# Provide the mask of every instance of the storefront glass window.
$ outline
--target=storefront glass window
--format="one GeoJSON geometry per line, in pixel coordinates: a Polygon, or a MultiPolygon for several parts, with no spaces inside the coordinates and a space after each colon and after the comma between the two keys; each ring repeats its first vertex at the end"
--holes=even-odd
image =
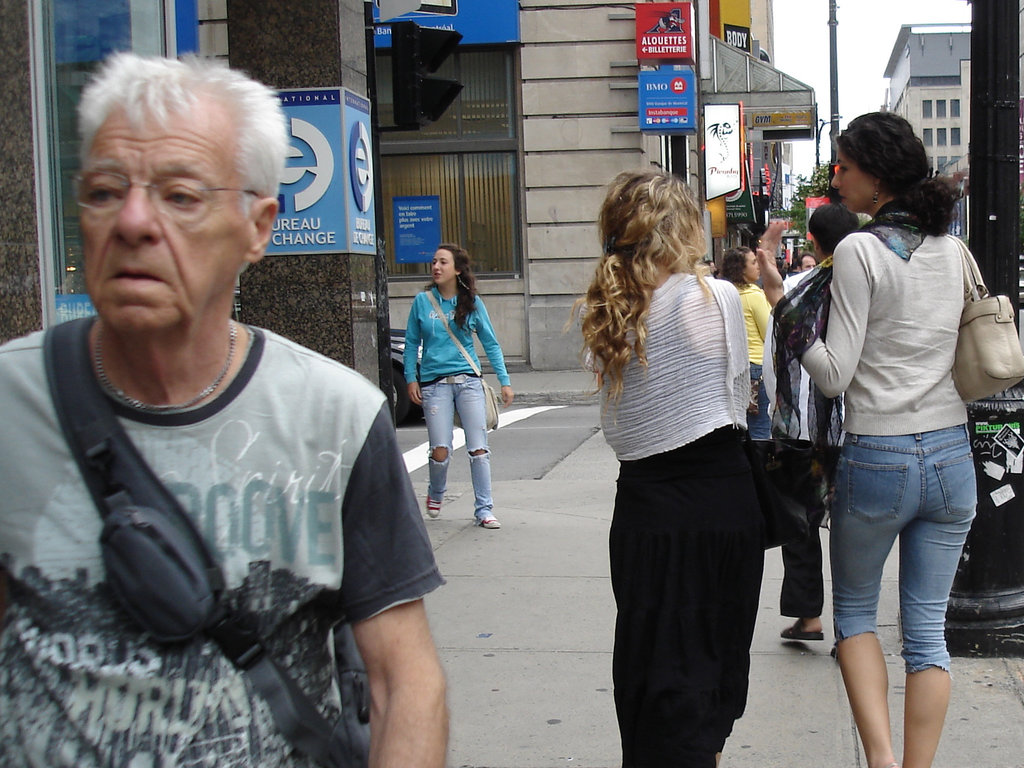
{"type": "Polygon", "coordinates": [[[106,56],[115,51],[130,50],[143,54],[161,54],[165,51],[164,12],[163,4],[157,0],[48,0],[43,3],[47,33],[43,52],[47,97],[50,113],[46,132],[53,161],[51,184],[55,224],[54,241],[58,246],[53,254],[57,321],[91,313],[91,306],[85,293],[82,247],[72,180],[79,167],[79,143],[77,137],[77,107],[82,90],[89,76],[106,56]]]}

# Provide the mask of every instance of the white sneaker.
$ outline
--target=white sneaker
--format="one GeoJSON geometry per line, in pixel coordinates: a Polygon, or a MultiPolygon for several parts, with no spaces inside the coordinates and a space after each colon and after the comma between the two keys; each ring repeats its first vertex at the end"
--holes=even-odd
{"type": "Polygon", "coordinates": [[[440,515],[442,502],[439,500],[434,500],[428,496],[426,502],[426,513],[431,518],[436,518],[440,515]]]}
{"type": "Polygon", "coordinates": [[[500,529],[502,524],[492,515],[487,515],[485,518],[476,518],[476,524],[484,528],[491,529],[500,529]]]}

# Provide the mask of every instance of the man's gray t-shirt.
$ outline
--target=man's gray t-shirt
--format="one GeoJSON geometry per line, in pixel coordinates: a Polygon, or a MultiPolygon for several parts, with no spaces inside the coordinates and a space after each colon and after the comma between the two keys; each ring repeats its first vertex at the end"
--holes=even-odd
{"type": "MultiPolygon", "coordinates": [[[[339,715],[328,629],[342,616],[357,621],[423,595],[442,584],[381,391],[354,371],[270,332],[252,329],[252,345],[242,370],[222,395],[205,407],[158,416],[117,406],[121,421],[144,457],[189,513],[218,558],[227,580],[227,602],[256,612],[268,648],[330,720],[339,715]]],[[[131,623],[105,584],[98,539],[102,523],[58,425],[47,386],[41,352],[43,334],[37,333],[0,347],[0,412],[5,416],[0,442],[0,561],[8,572],[9,603],[0,638],[0,765],[157,768],[165,766],[312,766],[291,749],[276,730],[269,709],[214,643],[201,639],[173,646],[158,646],[131,623]]]]}

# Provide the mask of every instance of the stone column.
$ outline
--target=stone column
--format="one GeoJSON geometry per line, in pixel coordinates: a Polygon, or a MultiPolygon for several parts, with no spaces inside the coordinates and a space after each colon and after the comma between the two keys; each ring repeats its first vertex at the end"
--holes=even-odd
{"type": "Polygon", "coordinates": [[[27,0],[0,3],[0,49],[5,52],[0,58],[0,156],[0,198],[3,202],[3,213],[0,217],[0,343],[42,327],[42,303],[40,277],[40,259],[36,220],[36,198],[32,120],[30,60],[27,0]]]}
{"type": "MultiPolygon", "coordinates": [[[[360,371],[374,382],[379,380],[377,348],[377,298],[374,257],[340,252],[290,256],[268,256],[241,276],[242,320],[279,333],[360,371]]],[[[285,89],[344,86],[366,94],[366,48],[362,0],[305,0],[300,3],[282,3],[278,0],[227,0],[229,63],[274,88],[285,89]]]]}

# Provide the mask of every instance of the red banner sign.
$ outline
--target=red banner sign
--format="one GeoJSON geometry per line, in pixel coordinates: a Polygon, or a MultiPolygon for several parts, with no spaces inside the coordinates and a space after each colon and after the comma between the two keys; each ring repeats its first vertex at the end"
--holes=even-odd
{"type": "Polygon", "coordinates": [[[638,60],[670,60],[677,63],[694,64],[694,15],[692,2],[677,2],[673,3],[635,3],[636,33],[636,51],[638,60]]]}

